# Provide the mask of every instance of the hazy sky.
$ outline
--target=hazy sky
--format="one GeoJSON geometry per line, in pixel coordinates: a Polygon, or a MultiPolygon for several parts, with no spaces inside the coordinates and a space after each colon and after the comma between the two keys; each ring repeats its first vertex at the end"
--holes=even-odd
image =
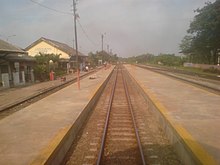
{"type": "MultiPolygon", "coordinates": [[[[113,52],[123,57],[138,55],[145,53],[151,53],[155,54],[164,53],[178,53],[181,40],[185,35],[190,23],[195,15],[194,10],[203,7],[206,0],[78,0],[77,8],[77,12],[80,16],[79,21],[81,25],[77,24],[78,33],[79,51],[86,54],[92,51],[101,50],[101,34],[104,34],[104,49],[107,50],[107,43],[113,52]]],[[[35,1],[55,10],[70,13],[72,12],[72,0],[0,0],[0,38],[6,40],[15,45],[25,48],[33,42],[42,37],[52,39],[73,46],[73,17],[69,14],[65,14],[53,11],[32,2],[35,1]]],[[[214,2],[214,0],[209,1],[214,2]]]]}

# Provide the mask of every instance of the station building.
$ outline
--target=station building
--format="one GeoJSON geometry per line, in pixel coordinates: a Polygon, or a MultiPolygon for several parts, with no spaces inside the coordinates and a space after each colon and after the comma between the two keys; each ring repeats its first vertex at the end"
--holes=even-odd
{"type": "MultiPolygon", "coordinates": [[[[67,70],[67,72],[68,74],[70,70],[74,70],[76,67],[76,50],[64,43],[42,37],[41,38],[37,40],[30,45],[26,48],[25,49],[28,53],[31,56],[35,56],[39,54],[39,53],[46,54],[51,54],[60,55],[59,67],[60,67],[67,70]]],[[[84,68],[87,63],[88,56],[85,55],[79,52],[78,53],[78,57],[79,65],[81,70],[84,68]]]]}
{"type": "Polygon", "coordinates": [[[28,53],[20,48],[0,39],[0,89],[12,87],[21,85],[25,85],[25,84],[30,82],[34,82],[34,78],[33,67],[35,63],[35,58],[28,56],[28,53]]]}

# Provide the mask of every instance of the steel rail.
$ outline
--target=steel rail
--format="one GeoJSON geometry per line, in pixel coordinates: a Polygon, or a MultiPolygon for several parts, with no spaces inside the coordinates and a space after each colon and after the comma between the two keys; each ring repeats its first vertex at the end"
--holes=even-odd
{"type": "Polygon", "coordinates": [[[193,76],[197,75],[198,77],[207,79],[208,80],[212,80],[219,81],[219,78],[217,76],[213,76],[200,73],[191,72],[186,70],[182,70],[170,68],[162,68],[158,66],[159,67],[154,66],[142,65],[135,65],[135,66],[146,69],[159,71],[163,71],[182,74],[193,76]]]}
{"type": "Polygon", "coordinates": [[[127,84],[125,80],[123,72],[122,73],[122,77],[125,91],[126,95],[126,97],[129,107],[129,109],[131,113],[133,124],[135,131],[136,138],[138,143],[139,150],[141,155],[142,163],[143,165],[147,165],[146,164],[144,156],[143,150],[140,139],[137,126],[135,122],[134,113],[133,114],[133,109],[131,101],[128,90],[127,84]]]}
{"type": "MultiPolygon", "coordinates": [[[[178,80],[188,83],[197,87],[201,87],[211,92],[219,95],[220,94],[220,90],[216,88],[210,86],[197,82],[193,81],[189,78],[183,78],[179,77],[169,74],[165,73],[167,72],[170,73],[170,71],[168,70],[155,68],[151,68],[143,66],[135,65],[138,67],[145,69],[161,74],[175,79],[178,80]]],[[[217,79],[213,79],[213,78],[211,79],[206,79],[209,80],[213,80],[217,81],[217,79]]],[[[184,73],[180,73],[182,74],[189,75],[191,74],[184,73]]],[[[181,74],[177,72],[176,72],[173,73],[181,74]]],[[[201,78],[203,78],[202,76],[201,78]]]]}
{"type": "MultiPolygon", "coordinates": [[[[71,84],[76,82],[77,80],[77,78],[73,78],[73,79],[67,81],[63,83],[56,86],[46,88],[45,90],[39,92],[29,96],[23,99],[16,102],[15,100],[15,102],[4,107],[0,108],[0,113],[2,113],[6,111],[16,107],[24,103],[34,99],[40,96],[56,90],[59,90],[60,87],[61,89],[67,87],[65,86],[71,85],[71,84]]],[[[80,76],[82,79],[85,78],[85,77],[90,75],[96,71],[92,71],[90,72],[89,72],[85,74],[80,76]]]]}
{"type": "Polygon", "coordinates": [[[114,96],[114,94],[116,86],[118,72],[118,68],[117,68],[115,81],[114,82],[110,97],[107,111],[107,115],[104,128],[103,135],[102,137],[100,150],[98,155],[98,159],[96,164],[98,165],[100,164],[104,149],[104,147],[106,139],[107,132],[109,121],[111,109],[114,96]]]}

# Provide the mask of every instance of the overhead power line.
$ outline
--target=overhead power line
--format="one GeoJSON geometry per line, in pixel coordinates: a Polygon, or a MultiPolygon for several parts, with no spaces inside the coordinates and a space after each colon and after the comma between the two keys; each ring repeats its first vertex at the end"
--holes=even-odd
{"type": "Polygon", "coordinates": [[[63,14],[72,15],[73,13],[61,11],[47,6],[42,4],[42,3],[37,2],[33,0],[29,0],[32,2],[40,6],[55,12],[63,14]]]}
{"type": "MultiPolygon", "coordinates": [[[[42,7],[50,10],[57,13],[69,15],[74,15],[74,13],[61,11],[47,6],[41,3],[37,2],[33,0],[30,0],[31,2],[36,4],[42,7]]],[[[84,29],[80,22],[78,18],[79,18],[78,14],[77,13],[75,13],[76,15],[76,19],[78,23],[79,24],[82,31],[85,36],[91,43],[92,44],[95,46],[98,46],[98,44],[97,44],[91,39],[90,38],[84,29]]],[[[73,4],[73,8],[76,4],[76,3],[75,1],[73,4]]],[[[76,12],[76,8],[75,7],[75,12],[76,12]]]]}
{"type": "Polygon", "coordinates": [[[98,43],[97,45],[94,41],[93,43],[93,39],[92,41],[86,32],[78,19],[77,20],[78,24],[79,24],[82,31],[86,37],[91,43],[92,44],[95,46],[98,46],[98,43]]]}

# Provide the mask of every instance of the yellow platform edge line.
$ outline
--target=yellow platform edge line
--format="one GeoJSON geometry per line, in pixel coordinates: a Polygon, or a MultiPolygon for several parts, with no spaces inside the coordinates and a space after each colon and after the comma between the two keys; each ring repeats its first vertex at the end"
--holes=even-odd
{"type": "MultiPolygon", "coordinates": [[[[100,88],[103,84],[105,82],[106,78],[110,75],[114,68],[112,65],[110,68],[107,68],[111,70],[108,70],[109,74],[107,74],[107,76],[104,80],[104,82],[98,83],[94,89],[95,90],[91,90],[91,92],[89,96],[88,97],[90,101],[95,95],[96,95],[100,88]]],[[[102,71],[103,73],[103,70],[102,71]]]]}
{"type": "Polygon", "coordinates": [[[175,129],[178,134],[182,139],[187,146],[189,147],[192,152],[201,163],[205,165],[209,164],[210,165],[218,165],[215,159],[199,144],[193,137],[182,125],[174,123],[170,117],[171,116],[167,115],[168,110],[167,109],[156,97],[147,87],[138,80],[131,74],[130,74],[144,91],[152,102],[153,102],[156,107],[167,120],[171,126],[175,129]]]}
{"type": "MultiPolygon", "coordinates": [[[[55,150],[58,145],[63,139],[64,137],[68,132],[71,128],[71,126],[68,126],[64,128],[59,131],[58,132],[46,147],[43,149],[42,150],[38,156],[29,164],[32,165],[41,165],[45,164],[48,159],[52,154],[55,150]]],[[[104,82],[100,83],[94,88],[96,89],[92,91],[89,97],[90,101],[92,99],[94,95],[96,95],[99,89],[103,83],[104,82]]]]}
{"type": "Polygon", "coordinates": [[[96,95],[103,83],[104,82],[97,84],[95,88],[94,87],[94,91],[93,89],[88,97],[89,101],[90,100],[96,95]]]}
{"type": "Polygon", "coordinates": [[[63,137],[66,135],[69,130],[70,130],[71,126],[66,126],[66,127],[58,131],[57,133],[47,146],[48,147],[46,147],[40,151],[40,154],[29,164],[32,165],[41,165],[45,164],[48,159],[52,154],[56,148],[58,144],[62,141],[63,137]]]}
{"type": "MultiPolygon", "coordinates": [[[[42,149],[35,159],[31,161],[30,165],[42,165],[46,163],[48,159],[52,154],[55,150],[58,145],[59,144],[60,144],[64,137],[68,132],[71,128],[73,126],[69,125],[71,126],[66,126],[66,127],[58,131],[57,133],[52,139],[46,147],[42,149]]],[[[102,82],[97,84],[95,88],[96,89],[92,91],[89,97],[90,100],[95,96],[102,85],[105,81],[105,78],[102,82]]],[[[110,74],[113,71],[114,67],[112,68],[110,68],[110,74]]]]}

